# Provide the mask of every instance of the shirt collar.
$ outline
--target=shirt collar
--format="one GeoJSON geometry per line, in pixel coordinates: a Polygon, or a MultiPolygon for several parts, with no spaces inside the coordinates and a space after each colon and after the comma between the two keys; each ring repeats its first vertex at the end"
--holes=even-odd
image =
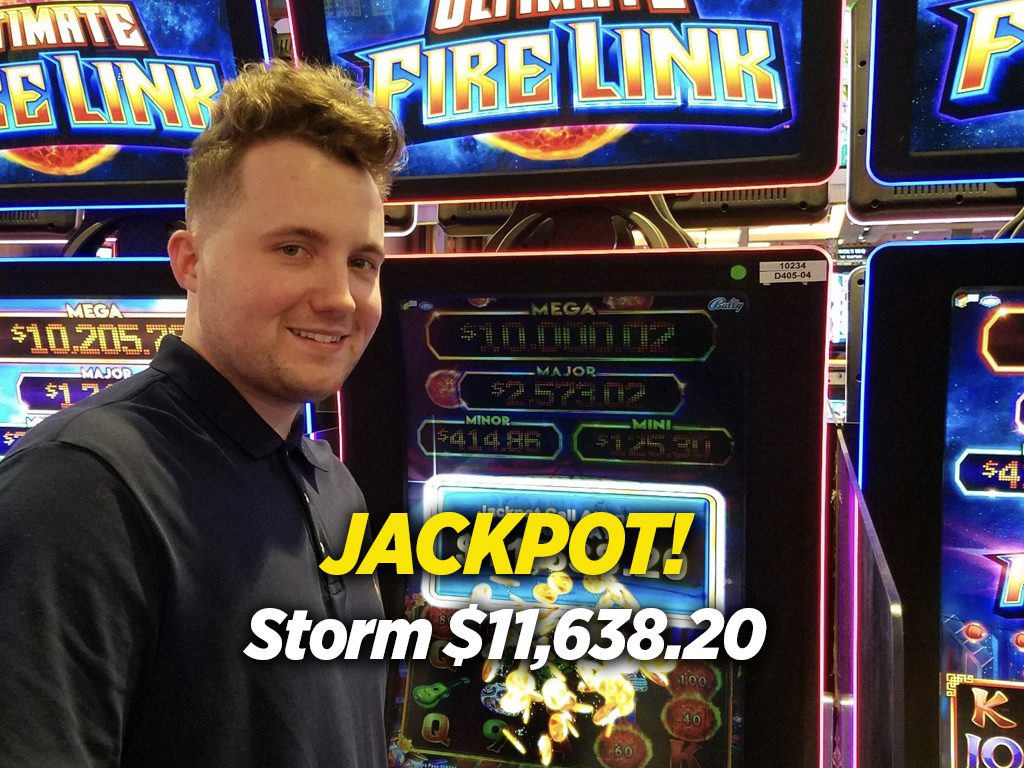
{"type": "Polygon", "coordinates": [[[169,334],[162,339],[159,349],[150,366],[169,377],[212,422],[233,439],[253,458],[262,458],[283,447],[299,447],[306,460],[321,469],[326,469],[321,460],[303,438],[301,415],[297,416],[286,439],[282,439],[270,425],[261,417],[227,379],[197,352],[176,336],[169,334]]]}

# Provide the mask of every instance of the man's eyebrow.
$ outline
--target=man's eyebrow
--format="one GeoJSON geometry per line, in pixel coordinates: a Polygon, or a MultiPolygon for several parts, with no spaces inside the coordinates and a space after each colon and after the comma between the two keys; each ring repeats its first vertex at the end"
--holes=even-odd
{"type": "Polygon", "coordinates": [[[381,246],[375,243],[369,242],[353,250],[353,252],[363,254],[375,256],[382,259],[386,257],[386,253],[381,246]]]}
{"type": "Polygon", "coordinates": [[[296,237],[312,241],[318,244],[326,243],[329,239],[326,234],[314,228],[298,225],[286,225],[262,234],[262,238],[267,240],[291,237],[296,237]]]}

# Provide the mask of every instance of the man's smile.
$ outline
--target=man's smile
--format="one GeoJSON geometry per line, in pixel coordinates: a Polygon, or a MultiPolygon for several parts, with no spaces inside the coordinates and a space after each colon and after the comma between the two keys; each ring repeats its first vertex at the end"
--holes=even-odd
{"type": "Polygon", "coordinates": [[[337,334],[327,333],[303,329],[289,328],[290,332],[298,337],[314,341],[325,344],[335,344],[347,336],[344,334],[337,334]]]}

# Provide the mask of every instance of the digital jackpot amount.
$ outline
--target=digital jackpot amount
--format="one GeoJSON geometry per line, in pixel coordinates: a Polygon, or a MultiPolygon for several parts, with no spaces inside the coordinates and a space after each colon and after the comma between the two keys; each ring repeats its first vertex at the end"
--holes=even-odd
{"type": "Polygon", "coordinates": [[[68,407],[145,368],[167,334],[181,335],[183,328],[185,299],[56,299],[6,299],[0,307],[0,458],[7,453],[27,430],[47,416],[68,407]]]}
{"type": "Polygon", "coordinates": [[[1021,521],[1024,506],[1024,289],[969,287],[958,290],[953,298],[947,401],[941,575],[942,684],[939,696],[944,727],[942,742],[943,766],[1007,766],[1024,764],[1024,564],[1024,536],[1021,521]]]}
{"type": "MultiPolygon", "coordinates": [[[[668,614],[673,642],[686,642],[693,632],[692,612],[707,605],[725,610],[741,606],[743,589],[741,524],[743,517],[748,298],[743,294],[676,293],[643,295],[407,296],[400,301],[399,323],[406,393],[407,509],[416,521],[446,510],[467,515],[542,511],[560,515],[572,524],[599,510],[620,517],[647,512],[686,512],[694,515],[679,574],[664,576],[660,562],[672,552],[671,531],[656,539],[646,574],[626,573],[624,565],[598,577],[576,573],[562,554],[548,558],[529,576],[424,575],[406,599],[410,616],[430,618],[437,638],[444,638],[450,613],[472,601],[490,608],[539,607],[542,626],[566,607],[655,607],[668,614]]],[[[730,765],[738,734],[740,681],[730,664],[704,661],[660,661],[619,668],[607,663],[555,661],[532,673],[509,661],[469,662],[456,668],[434,653],[429,662],[409,662],[400,670],[405,691],[400,733],[391,746],[407,760],[489,759],[498,763],[590,766],[665,765],[696,759],[707,768],[730,765]],[[551,694],[551,715],[523,722],[502,709],[503,696],[518,684],[551,694]],[[579,707],[561,712],[552,692],[564,683],[579,707]],[[614,728],[605,727],[606,703],[619,696],[614,728]]],[[[438,556],[462,558],[467,537],[447,531],[438,539],[438,556]]],[[[588,554],[598,556],[606,543],[601,532],[587,541],[588,554]]],[[[519,530],[507,539],[511,551],[520,546],[519,530]]]]}

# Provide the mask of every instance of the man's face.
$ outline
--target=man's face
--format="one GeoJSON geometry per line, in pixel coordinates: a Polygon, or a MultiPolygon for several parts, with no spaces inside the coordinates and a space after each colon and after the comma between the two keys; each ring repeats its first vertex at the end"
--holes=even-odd
{"type": "Polygon", "coordinates": [[[247,151],[239,170],[240,196],[224,211],[201,211],[195,219],[195,323],[186,326],[186,340],[217,368],[258,411],[288,409],[330,395],[344,382],[365,349],[380,320],[379,270],[383,261],[384,218],[381,197],[370,175],[364,170],[336,161],[318,150],[294,140],[283,139],[259,143],[247,151]]]}

